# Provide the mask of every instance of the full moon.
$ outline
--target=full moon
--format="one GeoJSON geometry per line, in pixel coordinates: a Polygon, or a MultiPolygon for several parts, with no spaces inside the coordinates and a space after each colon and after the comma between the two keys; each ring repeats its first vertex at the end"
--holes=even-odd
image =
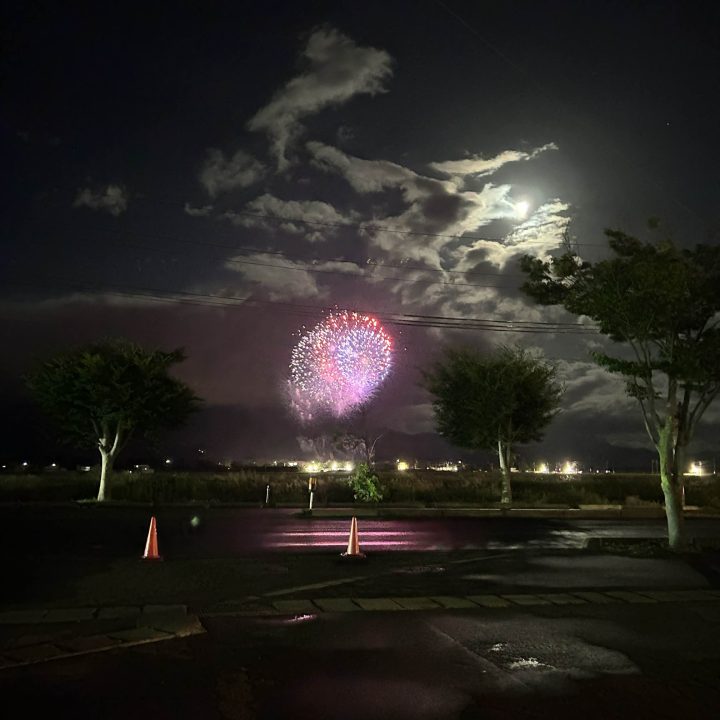
{"type": "Polygon", "coordinates": [[[515,203],[514,207],[515,213],[517,217],[523,219],[527,217],[528,212],[530,208],[530,202],[523,200],[515,203]]]}

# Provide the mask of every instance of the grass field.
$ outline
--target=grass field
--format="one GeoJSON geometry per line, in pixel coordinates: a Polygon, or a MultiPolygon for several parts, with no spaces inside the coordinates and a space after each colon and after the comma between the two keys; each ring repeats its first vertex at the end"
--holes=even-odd
{"type": "MultiPolygon", "coordinates": [[[[159,472],[148,474],[116,472],[112,482],[112,498],[117,501],[138,502],[263,503],[268,483],[272,503],[307,503],[307,477],[296,472],[271,472],[249,469],[229,472],[159,472]]],[[[552,475],[517,473],[513,475],[514,501],[525,506],[612,504],[639,505],[662,502],[662,493],[658,477],[650,474],[552,475]]],[[[426,506],[438,503],[465,503],[491,505],[500,501],[500,481],[498,473],[482,472],[391,471],[379,473],[383,503],[426,506]]],[[[98,478],[96,471],[82,472],[59,471],[45,474],[0,474],[0,502],[56,502],[92,499],[97,492],[98,478]]],[[[686,504],[720,509],[720,476],[686,478],[686,504]]],[[[315,495],[316,506],[353,503],[353,495],[347,484],[347,475],[319,475],[315,495]]]]}

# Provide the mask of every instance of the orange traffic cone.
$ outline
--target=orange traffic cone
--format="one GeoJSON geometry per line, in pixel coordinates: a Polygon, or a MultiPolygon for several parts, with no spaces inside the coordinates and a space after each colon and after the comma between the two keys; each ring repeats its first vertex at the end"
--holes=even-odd
{"type": "Polygon", "coordinates": [[[347,550],[347,551],[341,555],[342,558],[355,559],[365,559],[366,555],[360,552],[358,536],[357,521],[356,517],[352,518],[347,550]]]}
{"type": "Polygon", "coordinates": [[[148,534],[144,553],[141,559],[148,560],[162,560],[161,556],[159,555],[158,548],[156,520],[155,516],[152,516],[150,522],[148,534]]]}

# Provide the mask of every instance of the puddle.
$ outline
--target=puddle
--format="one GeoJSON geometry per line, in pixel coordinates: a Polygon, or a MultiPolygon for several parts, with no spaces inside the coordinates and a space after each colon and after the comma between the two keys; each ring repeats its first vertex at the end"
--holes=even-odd
{"type": "Polygon", "coordinates": [[[512,670],[538,669],[555,670],[556,668],[550,665],[540,662],[537,658],[531,657],[523,658],[514,661],[508,664],[507,667],[512,670]]]}

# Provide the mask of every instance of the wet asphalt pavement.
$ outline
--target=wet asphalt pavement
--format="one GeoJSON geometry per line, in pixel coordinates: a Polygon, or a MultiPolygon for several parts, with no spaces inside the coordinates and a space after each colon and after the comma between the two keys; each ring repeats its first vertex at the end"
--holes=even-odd
{"type": "Polygon", "coordinates": [[[204,619],[207,634],[0,673],[0,689],[5,717],[39,717],[50,710],[53,718],[126,718],[235,720],[264,719],[412,720],[540,718],[597,720],[611,718],[660,718],[706,719],[715,716],[720,703],[720,603],[552,607],[472,612],[361,613],[204,619]]]}
{"type": "MultiPolygon", "coordinates": [[[[97,507],[93,505],[60,506],[0,506],[0,546],[31,555],[59,553],[88,554],[118,557],[136,555],[144,546],[150,516],[156,514],[160,551],[169,557],[222,557],[273,552],[281,553],[343,550],[347,544],[349,525],[348,519],[297,518],[298,510],[183,507],[97,507]]],[[[558,548],[583,548],[590,537],[666,537],[666,527],[663,519],[631,520],[579,520],[552,518],[522,518],[464,517],[444,518],[359,519],[360,544],[372,552],[473,550],[477,549],[558,548]]],[[[720,517],[687,520],[690,537],[720,538],[720,517]]]]}
{"type": "MultiPolygon", "coordinates": [[[[81,604],[187,602],[199,615],[207,633],[0,671],[2,717],[121,718],[251,720],[299,719],[519,719],[711,718],[720,706],[720,600],[705,601],[560,605],[393,612],[293,612],[289,614],[216,615],[204,606],[262,592],[264,605],[280,598],[327,598],[504,592],[553,592],[584,588],[718,588],[718,558],[712,554],[700,568],[679,558],[635,558],[578,552],[591,537],[663,537],[662,520],[610,521],[496,518],[360,520],[360,542],[371,556],[366,566],[337,566],[336,557],[347,541],[347,521],[296,518],[293,511],[178,508],[156,509],[162,564],[140,563],[150,508],[0,507],[0,540],[6,569],[4,590],[13,605],[43,599],[81,604]]],[[[689,520],[691,536],[718,537],[719,520],[689,520]]]]}

